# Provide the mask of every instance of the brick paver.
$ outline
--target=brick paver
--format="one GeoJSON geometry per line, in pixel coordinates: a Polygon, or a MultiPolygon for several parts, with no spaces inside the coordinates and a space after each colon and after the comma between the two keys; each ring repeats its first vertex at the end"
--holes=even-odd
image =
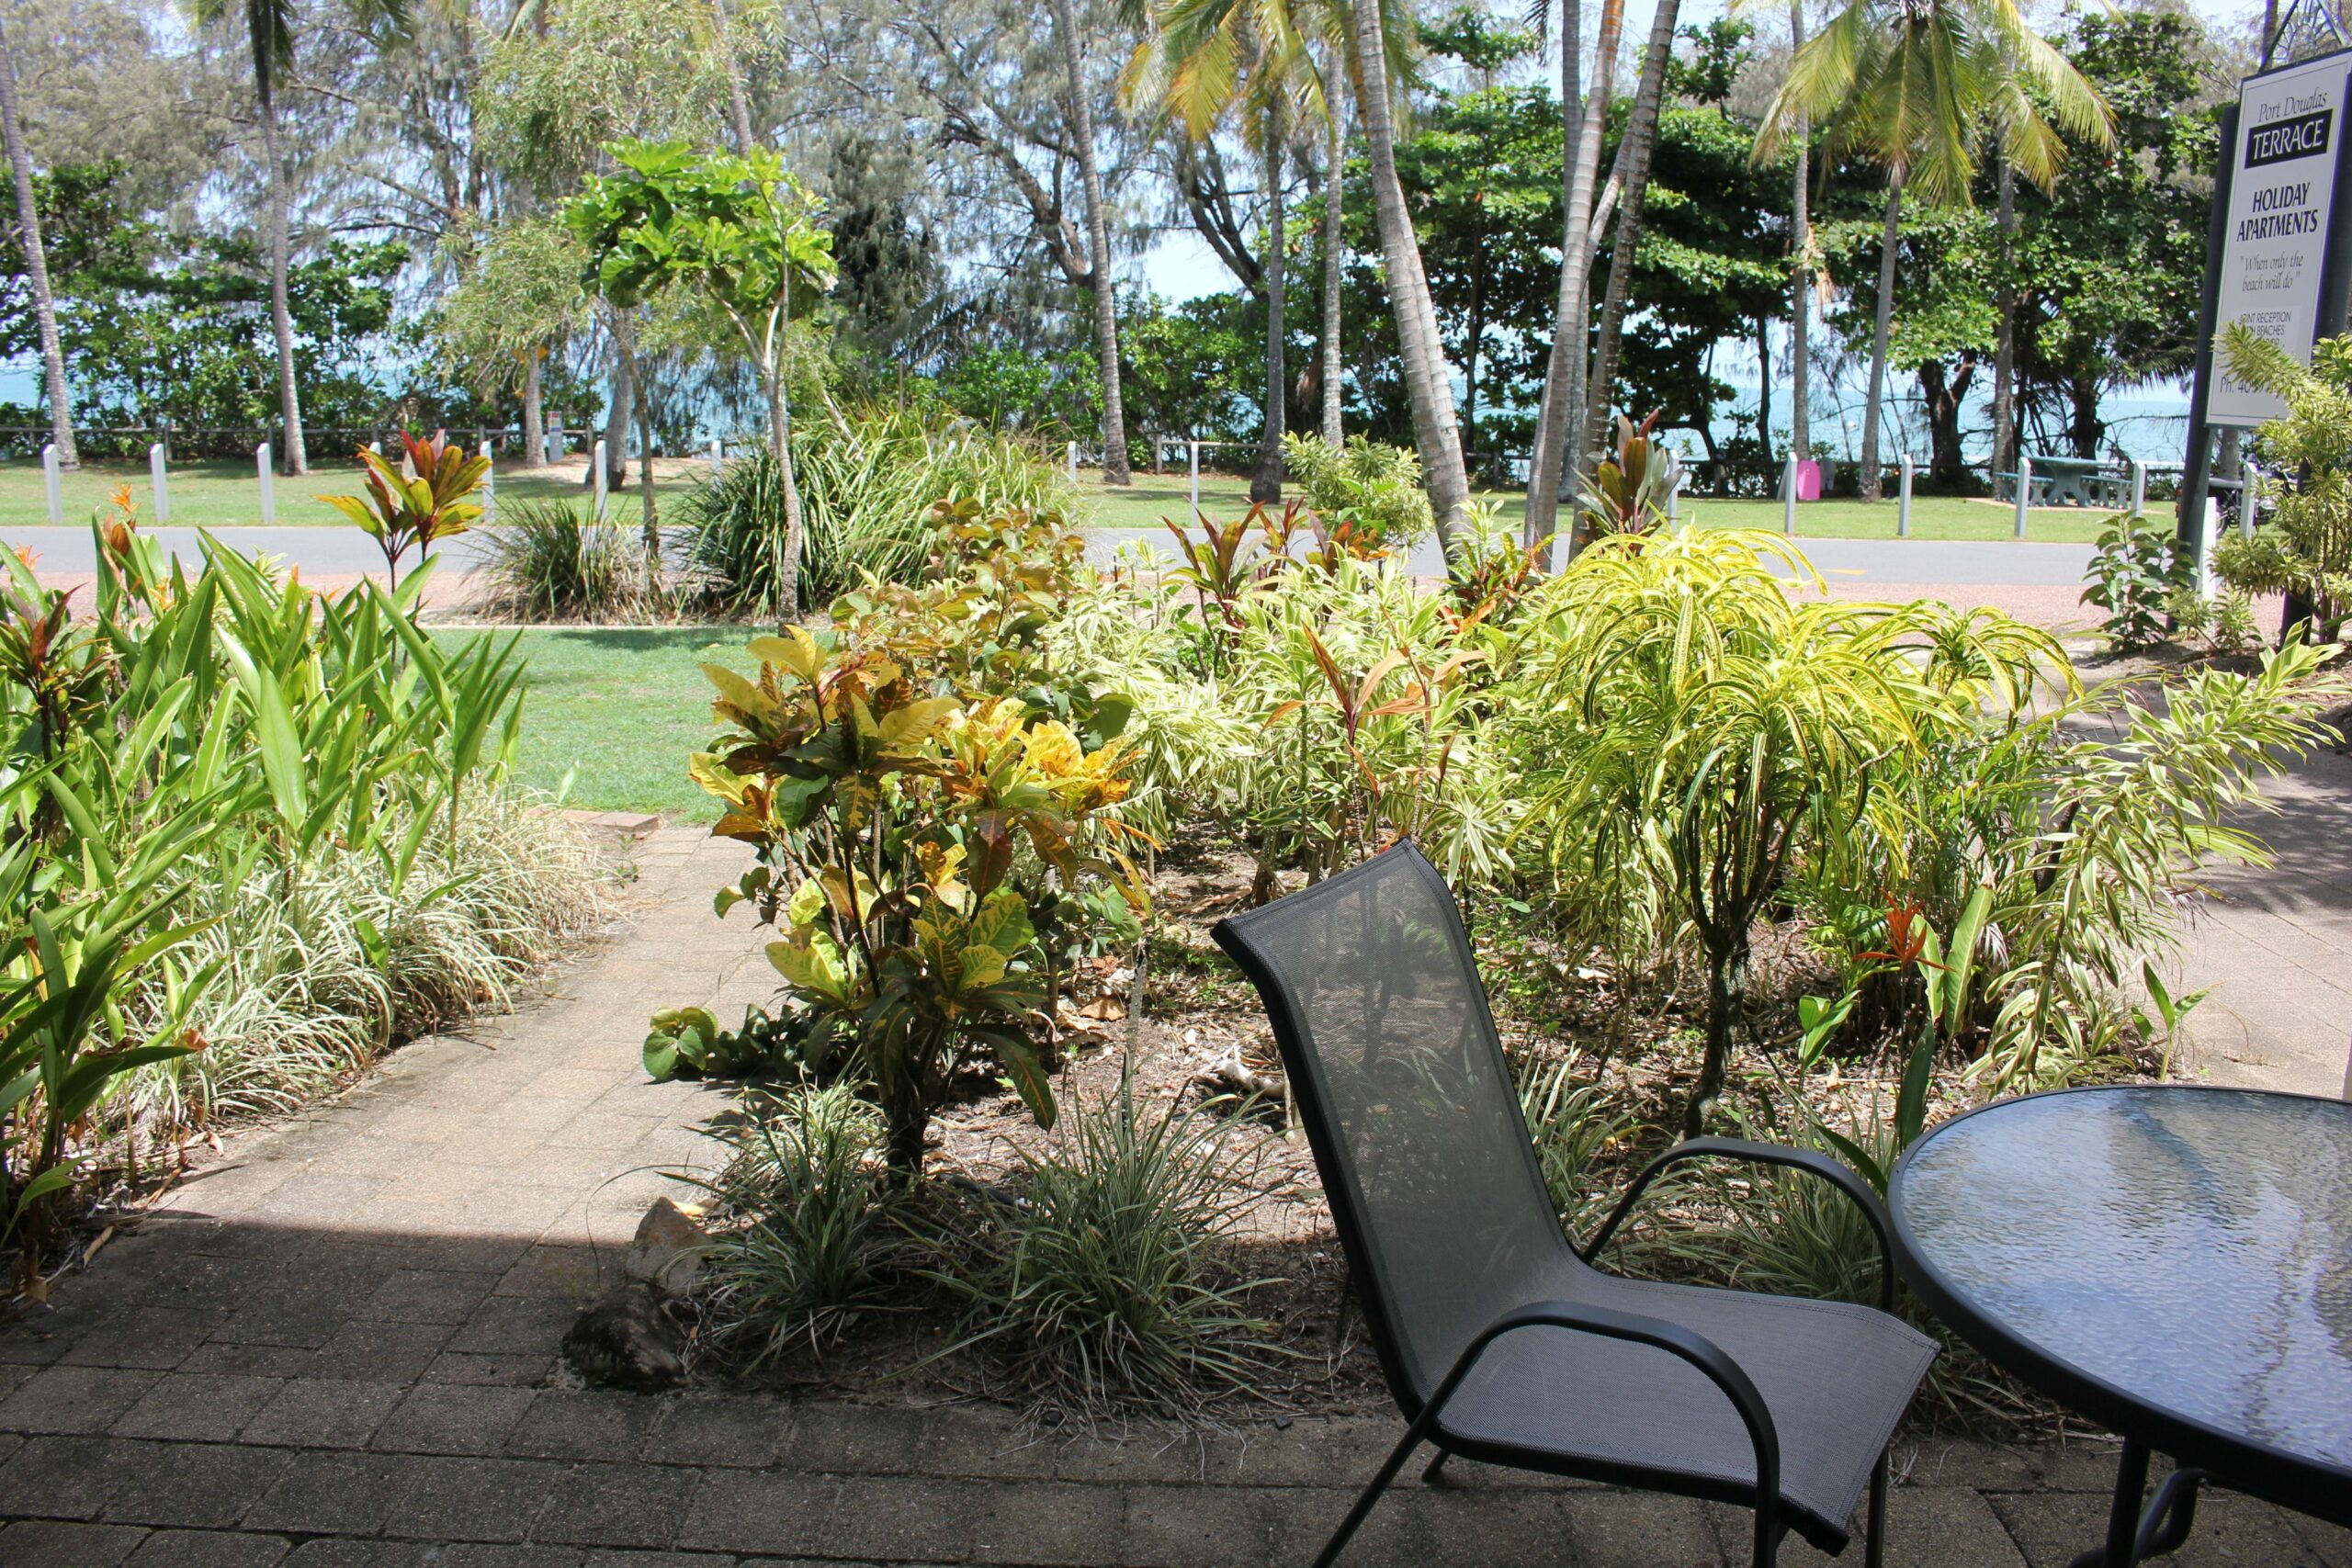
{"type": "MultiPolygon", "coordinates": [[[[700,999],[726,1010],[765,995],[770,982],[749,925],[714,923],[707,892],[740,864],[740,852],[673,829],[642,842],[636,914],[628,933],[558,974],[548,997],[512,1017],[407,1048],[338,1102],[244,1135],[0,1343],[0,1555],[8,1568],[636,1568],[958,1563],[1188,1568],[1305,1562],[1395,1433],[1392,1421],[1306,1419],[1217,1434],[1037,1440],[992,1408],[912,1409],[696,1390],[653,1397],[558,1386],[557,1343],[575,1307],[617,1269],[618,1250],[669,1171],[709,1163],[695,1124],[718,1103],[694,1086],[647,1084],[637,1054],[650,1005],[700,999]]],[[[1572,1563],[1583,1568],[1689,1568],[1745,1561],[1746,1521],[1738,1510],[1463,1465],[1439,1488],[1403,1485],[1377,1510],[1347,1561],[1374,1565],[1572,1563]]],[[[1907,1445],[1893,1507],[1892,1562],[1962,1568],[2045,1568],[2095,1539],[2110,1466],[2098,1447],[2014,1450],[1938,1440],[1907,1445]]],[[[2211,1501],[2181,1564],[2270,1563],[2352,1568],[2352,1537],[2226,1495],[2211,1501]]],[[[1817,1560],[1792,1542],[1783,1562],[1817,1560]]]]}

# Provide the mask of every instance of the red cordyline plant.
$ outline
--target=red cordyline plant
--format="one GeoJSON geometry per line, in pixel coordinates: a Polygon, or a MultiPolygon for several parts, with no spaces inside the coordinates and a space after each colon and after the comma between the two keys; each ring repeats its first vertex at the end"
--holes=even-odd
{"type": "Polygon", "coordinates": [[[375,451],[362,447],[358,452],[369,494],[365,499],[352,496],[320,496],[316,498],[336,507],[376,540],[383,553],[393,585],[397,585],[401,559],[413,547],[423,559],[439,540],[465,532],[483,509],[471,499],[491,466],[488,457],[469,455],[442,430],[424,441],[402,432],[406,473],[375,451]]]}

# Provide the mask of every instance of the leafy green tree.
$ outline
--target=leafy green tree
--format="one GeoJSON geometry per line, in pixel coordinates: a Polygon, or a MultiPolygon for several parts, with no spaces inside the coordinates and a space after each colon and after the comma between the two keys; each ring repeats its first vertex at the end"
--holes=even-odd
{"type": "Polygon", "coordinates": [[[786,532],[781,580],[788,595],[797,581],[802,527],[800,502],[790,460],[786,326],[808,312],[833,280],[832,236],[815,222],[816,204],[773,152],[698,154],[683,142],[617,142],[610,150],[619,170],[591,181],[566,209],[566,221],[585,250],[582,285],[625,310],[675,285],[695,291],[721,312],[739,336],[766,396],[769,450],[776,456],[783,479],[786,532]]]}

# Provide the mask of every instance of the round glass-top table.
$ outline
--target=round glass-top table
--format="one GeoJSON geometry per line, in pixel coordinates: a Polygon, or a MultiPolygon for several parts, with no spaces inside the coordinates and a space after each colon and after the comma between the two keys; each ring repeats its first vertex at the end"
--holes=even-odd
{"type": "Polygon", "coordinates": [[[1943,1321],[1996,1364],[2126,1439],[2107,1546],[2076,1560],[2114,1568],[2172,1548],[2188,1532],[2199,1471],[2226,1485],[2338,1523],[2352,1524],[2352,1104],[2301,1096],[2179,1086],[2072,1089],[1996,1103],[1945,1122],[1908,1150],[1889,1184],[1895,1242],[1905,1278],[1943,1321]],[[2151,1450],[2171,1454],[2182,1467],[2143,1518],[2141,1499],[2151,1450]]]}

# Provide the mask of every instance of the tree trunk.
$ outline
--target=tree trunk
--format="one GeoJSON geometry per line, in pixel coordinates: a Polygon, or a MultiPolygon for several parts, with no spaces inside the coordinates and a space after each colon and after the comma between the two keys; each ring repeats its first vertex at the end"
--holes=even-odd
{"type": "Polygon", "coordinates": [[[1678,0],[1659,0],[1645,52],[1642,75],[1623,137],[1624,180],[1612,251],[1612,258],[1585,401],[1585,420],[1577,471],[1581,473],[1585,455],[1598,451],[1605,438],[1613,402],[1614,369],[1642,228],[1647,179],[1661,115],[1666,71],[1670,59],[1679,13],[1678,0]]]}
{"type": "Polygon", "coordinates": [[[627,311],[616,309],[610,311],[609,323],[615,347],[608,410],[604,430],[605,479],[609,491],[627,488],[626,442],[634,416],[635,384],[633,324],[627,311]]]}
{"type": "Polygon", "coordinates": [[[2068,430],[2076,457],[2096,460],[2107,426],[2098,415],[2099,391],[2098,379],[2095,375],[2080,374],[2070,378],[2070,389],[2073,416],[2068,430]]]}
{"type": "Polygon", "coordinates": [[[543,374],[540,350],[535,345],[527,354],[521,401],[522,430],[526,467],[537,468],[546,461],[546,434],[544,414],[543,374]]]}
{"type": "Polygon", "coordinates": [[[1088,227],[1094,309],[1094,333],[1103,396],[1103,482],[1121,487],[1131,483],[1122,400],[1114,292],[1104,202],[1097,159],[1091,102],[1085,87],[1083,50],[1072,0],[1053,0],[1052,9],[1061,36],[1066,67],[1069,126],[1077,151],[1088,227]]]}
{"type": "Polygon", "coordinates": [[[1341,303],[1343,231],[1343,174],[1345,152],[1345,116],[1337,84],[1342,73],[1334,71],[1328,109],[1321,343],[1321,438],[1335,450],[1343,444],[1342,420],[1341,303]]]}
{"type": "MultiPolygon", "coordinates": [[[[653,434],[650,399],[640,394],[634,399],[634,417],[639,434],[641,513],[641,540],[650,576],[657,582],[661,558],[661,538],[653,472],[653,434]]],[[[632,381],[641,386],[644,378],[640,369],[632,369],[632,381]]]]}
{"type": "Polygon", "coordinates": [[[285,471],[292,476],[310,473],[300,403],[288,292],[289,251],[288,198],[277,116],[272,96],[265,81],[257,93],[266,166],[271,279],[271,315],[277,357],[282,417],[285,471]]]}
{"type": "MultiPolygon", "coordinates": [[[[1809,209],[1809,123],[1801,117],[1795,129],[1796,161],[1792,192],[1792,341],[1790,357],[1792,382],[1790,455],[1801,461],[1811,458],[1809,423],[1809,322],[1813,294],[1809,209]]],[[[1802,50],[1805,40],[1804,0],[1792,0],[1790,10],[1793,49],[1802,50]]]]}
{"type": "Polygon", "coordinates": [[[30,159],[24,139],[12,55],[4,32],[0,32],[0,136],[4,136],[15,186],[20,239],[34,299],[55,446],[61,467],[78,469],[79,462],[53,298],[40,221],[30,159]]]}
{"type": "Polygon", "coordinates": [[[728,89],[731,125],[737,140],[739,152],[747,155],[752,151],[756,141],[750,111],[747,88],[741,62],[736,53],[731,34],[731,20],[724,0],[710,0],[718,32],[718,43],[728,89]]]}
{"type": "Polygon", "coordinates": [[[1700,1072],[1685,1108],[1682,1134],[1687,1138],[1702,1135],[1711,1108],[1721,1094],[1732,1045],[1735,1011],[1744,989],[1747,957],[1744,945],[1738,951],[1709,952],[1709,998],[1705,1048],[1700,1072]]]}
{"type": "Polygon", "coordinates": [[[1263,269],[1268,312],[1265,365],[1264,433],[1250,493],[1252,502],[1274,502],[1281,499],[1283,469],[1282,436],[1286,427],[1287,386],[1284,363],[1286,298],[1284,251],[1286,215],[1283,186],[1284,124],[1279,99],[1270,105],[1263,129],[1268,233],[1263,269]]]}
{"type": "Polygon", "coordinates": [[[1361,76],[1359,108],[1369,153],[1375,208],[1386,269],[1386,286],[1396,327],[1419,452],[1442,546],[1451,558],[1469,491],[1455,422],[1451,386],[1439,339],[1433,304],[1396,171],[1379,0],[1348,0],[1361,76]]]}
{"type": "Polygon", "coordinates": [[[1964,473],[1961,446],[1960,417],[1976,369],[1976,360],[1972,356],[1963,358],[1956,370],[1948,373],[1942,361],[1930,358],[1920,366],[1919,378],[1928,425],[1930,443],[1930,481],[1939,489],[1953,490],[1962,484],[1964,473]]]}
{"type": "MultiPolygon", "coordinates": [[[[1564,164],[1564,239],[1555,330],[1532,455],[1522,537],[1531,549],[1555,531],[1571,431],[1582,429],[1580,386],[1583,378],[1589,318],[1589,225],[1623,17],[1623,0],[1604,0],[1591,88],[1572,154],[1564,164]]],[[[1563,121],[1575,107],[1576,44],[1563,21],[1563,121]]]]}
{"type": "Polygon", "coordinates": [[[1899,238],[1902,177],[1899,170],[1890,175],[1873,332],[1868,401],[1864,412],[1860,481],[1861,500],[1876,502],[1883,492],[1880,452],[1880,413],[1884,387],[1899,238]]]}
{"type": "Polygon", "coordinates": [[[791,416],[786,373],[789,359],[782,345],[789,317],[789,293],[781,306],[775,338],[779,345],[771,351],[769,362],[763,367],[768,400],[768,432],[770,450],[777,465],[782,487],[786,533],[778,589],[783,616],[788,620],[797,615],[800,608],[798,576],[804,547],[804,513],[790,447],[791,416]]]}
{"type": "Polygon", "coordinates": [[[1999,235],[1999,280],[1996,291],[1996,331],[1994,387],[1992,402],[1993,445],[1990,468],[1993,474],[2016,471],[2015,347],[2018,299],[2011,270],[2017,219],[2013,166],[2004,158],[1999,168],[1996,220],[1999,235]]]}
{"type": "Polygon", "coordinates": [[[1475,466],[1478,453],[1476,421],[1478,408],[1479,366],[1486,317],[1485,288],[1486,278],[1486,257],[1482,249],[1472,261],[1464,367],[1464,399],[1462,423],[1462,434],[1466,467],[1475,466]]]}
{"type": "Polygon", "coordinates": [[[1772,446],[1770,388],[1771,380],[1769,341],[1769,317],[1760,314],[1757,321],[1759,388],[1758,426],[1760,454],[1768,477],[1778,468],[1772,446]]]}

